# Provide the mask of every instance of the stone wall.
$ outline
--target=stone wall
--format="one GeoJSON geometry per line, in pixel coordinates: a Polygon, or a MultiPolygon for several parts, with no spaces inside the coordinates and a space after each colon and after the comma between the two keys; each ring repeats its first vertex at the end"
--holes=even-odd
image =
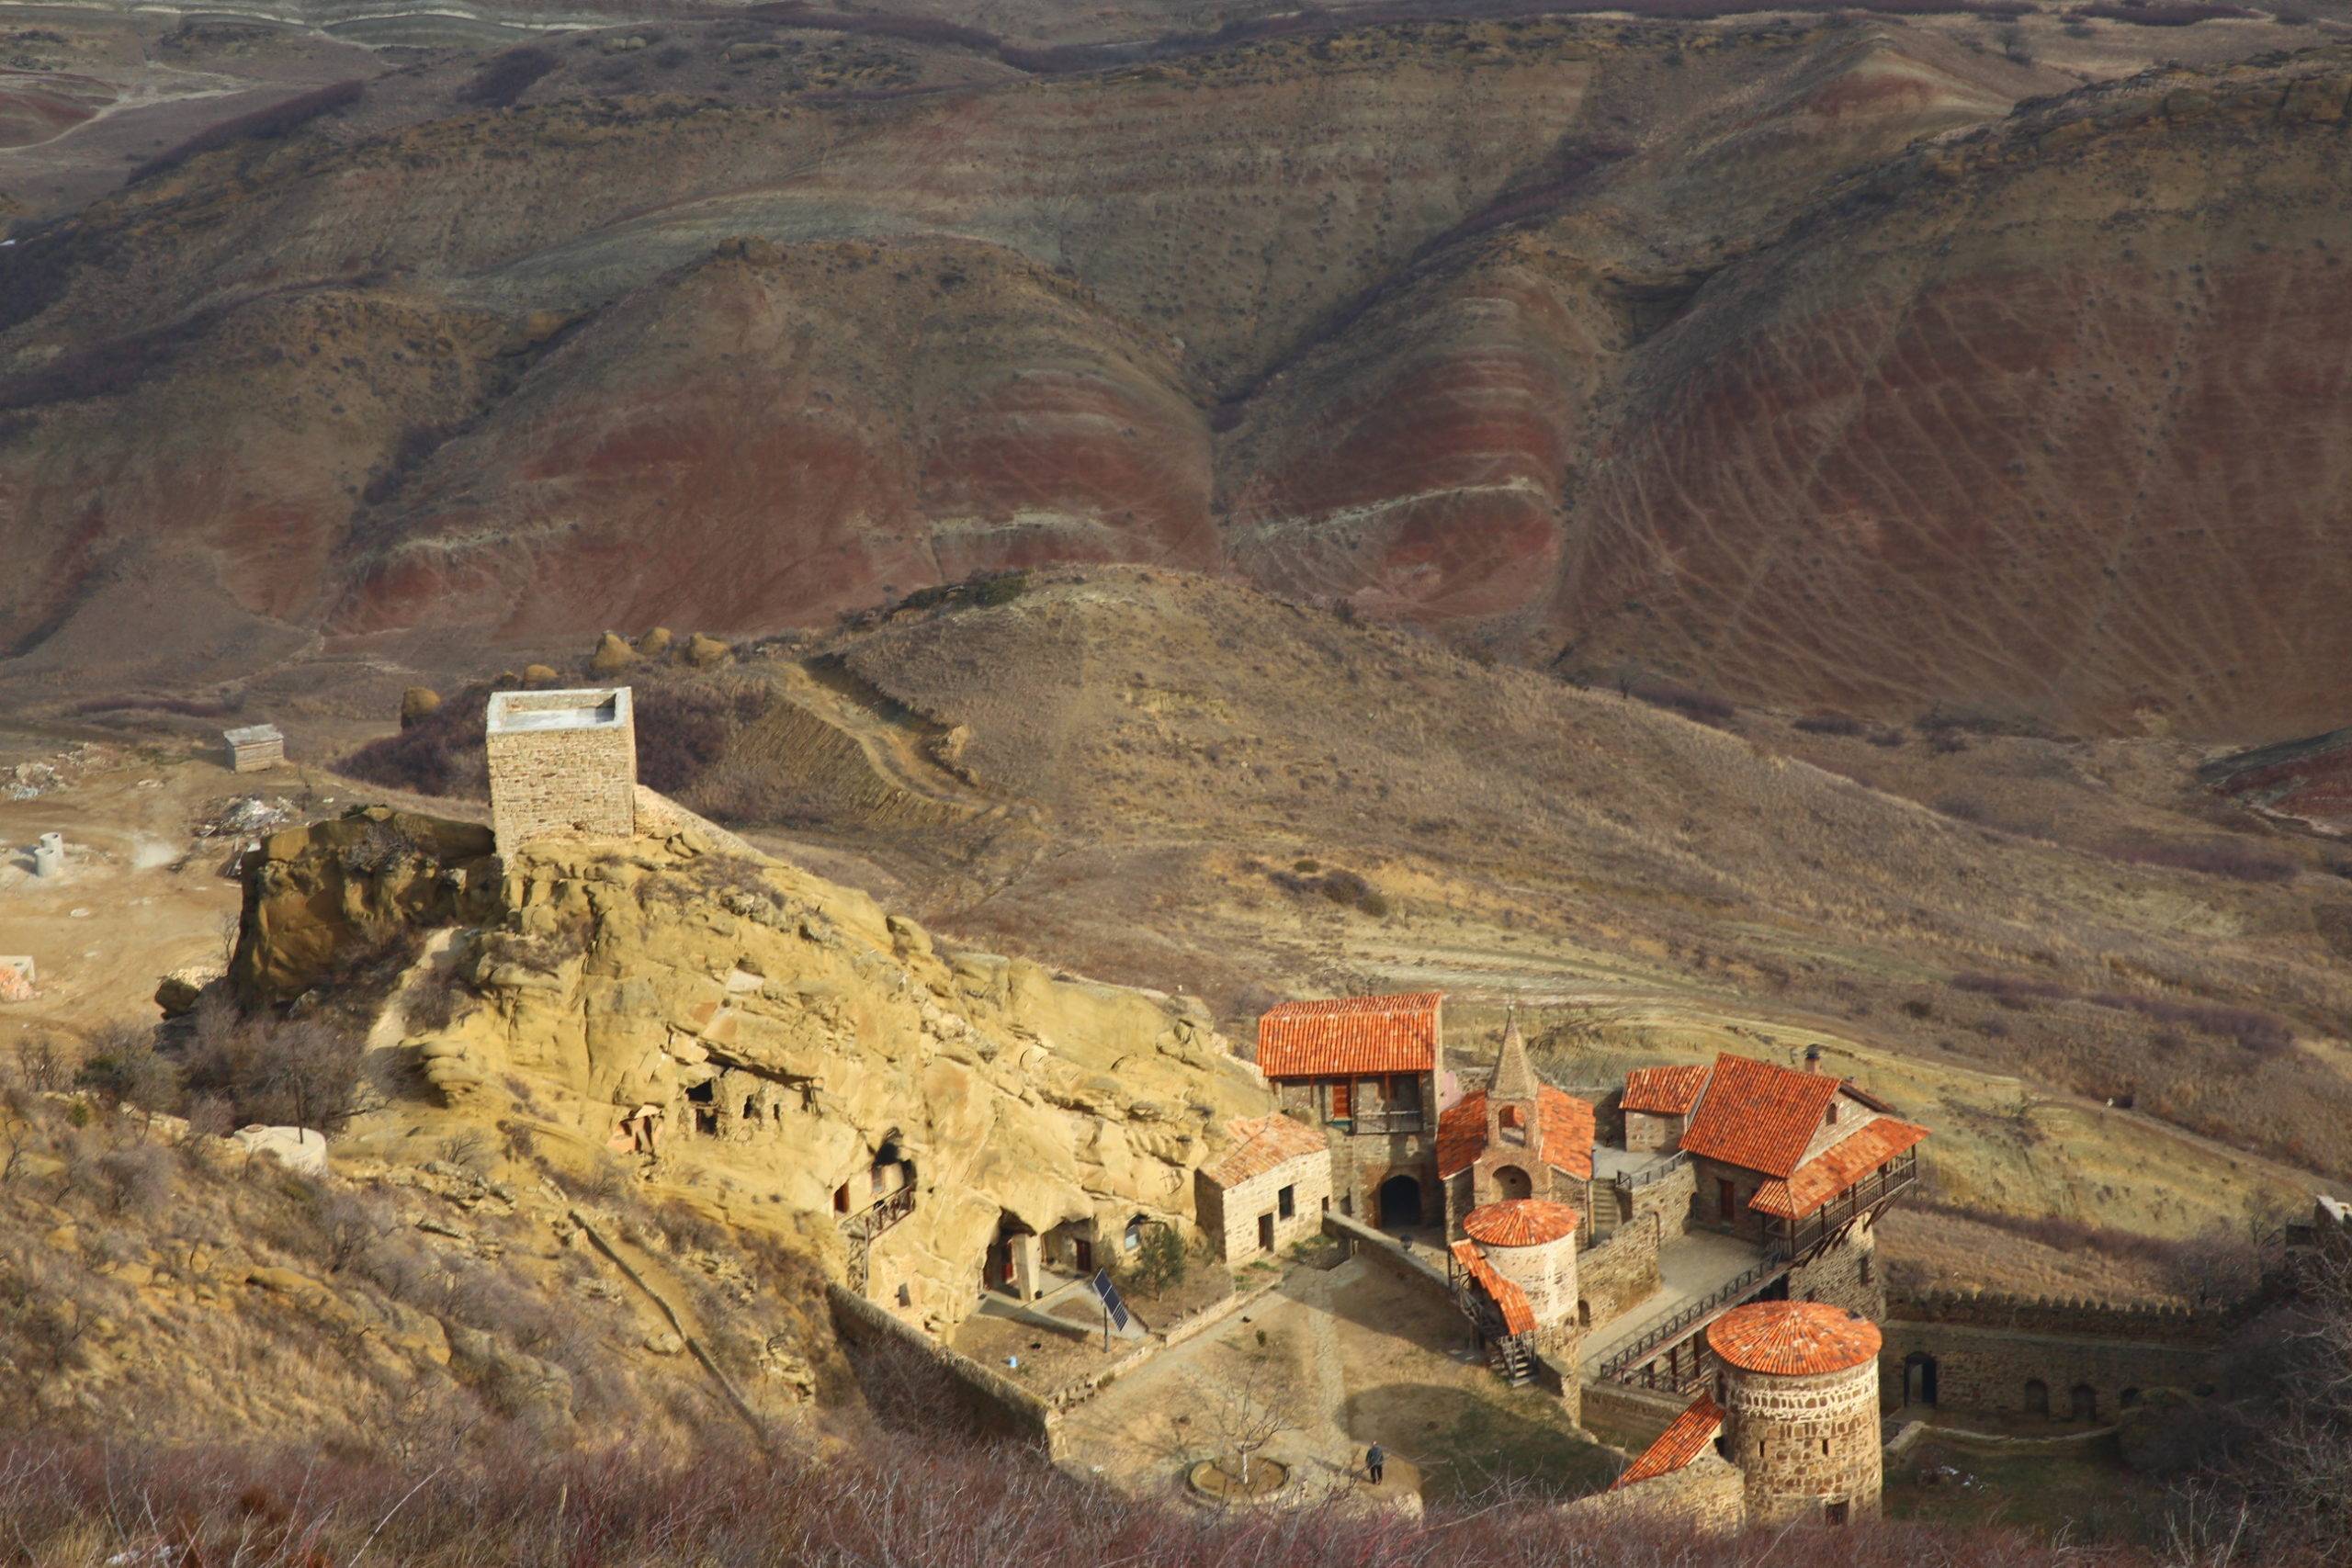
{"type": "Polygon", "coordinates": [[[2199,1310],[2161,1303],[2113,1303],[2080,1298],[2026,1297],[1995,1292],[1913,1291],[1889,1296],[1888,1315],[1914,1321],[1967,1325],[2012,1331],[2198,1345],[2219,1345],[2242,1318],[2243,1309],[2199,1310]]]}
{"type": "Polygon", "coordinates": [[[1734,1216],[1729,1227],[1734,1234],[1760,1245],[1764,1238],[1764,1217],[1747,1206],[1764,1179],[1753,1172],[1694,1156],[1691,1161],[1697,1201],[1692,1222],[1706,1228],[1725,1229],[1720,1211],[1721,1182],[1732,1182],[1734,1191],[1734,1216]]]}
{"type": "Polygon", "coordinates": [[[1654,1216],[1658,1222],[1659,1234],[1668,1237],[1683,1234],[1688,1229],[1697,1176],[1691,1163],[1686,1159],[1648,1183],[1628,1189],[1624,1197],[1631,1210],[1624,1223],[1654,1216]]]}
{"type": "MultiPolygon", "coordinates": [[[[634,833],[637,764],[633,721],[626,688],[616,694],[617,721],[574,728],[538,729],[501,728],[495,707],[485,739],[494,832],[499,854],[511,857],[524,844],[539,839],[572,835],[628,837],[634,833]]],[[[604,693],[548,692],[502,694],[503,713],[526,714],[582,706],[604,693]]]]}
{"type": "Polygon", "coordinates": [[[1315,1080],[1284,1080],[1272,1083],[1279,1105],[1286,1113],[1326,1133],[1332,1156],[1331,1181],[1334,1207],[1349,1216],[1372,1224],[1395,1226],[1405,1222],[1379,1212],[1377,1191],[1391,1175],[1411,1175],[1419,1186],[1422,1224],[1438,1224],[1443,1218],[1444,1196],[1436,1173],[1435,1137],[1438,1101],[1434,1076],[1422,1073],[1420,1089],[1424,1118],[1421,1132],[1353,1134],[1327,1122],[1324,1112],[1324,1085],[1315,1080]]]}
{"type": "Polygon", "coordinates": [[[1580,1420],[1590,1429],[1602,1431],[1634,1454],[1647,1448],[1690,1404],[1690,1394],[1636,1388],[1601,1379],[1583,1389],[1580,1420]]]}
{"type": "Polygon", "coordinates": [[[1684,1116],[1630,1111],[1623,1111],[1624,1132],[1624,1148],[1634,1151],[1662,1151],[1673,1149],[1678,1145],[1684,1125],[1684,1116]]]}
{"type": "Polygon", "coordinates": [[[1710,1450],[1674,1472],[1566,1504],[1564,1510],[1587,1519],[1654,1521],[1687,1527],[1700,1534],[1724,1535],[1742,1529],[1746,1519],[1746,1482],[1741,1471],[1710,1450]]]}
{"type": "Polygon", "coordinates": [[[854,1363],[863,1355],[891,1354],[915,1357],[942,1371],[963,1403],[991,1431],[1052,1446],[1057,1415],[1045,1400],[944,1345],[885,1309],[861,1298],[839,1284],[829,1283],[825,1289],[836,1330],[854,1363]]]}
{"type": "Polygon", "coordinates": [[[1659,1289],[1657,1222],[1654,1219],[1638,1219],[1623,1225],[1607,1239],[1586,1249],[1577,1261],[1580,1294],[1579,1320],[1590,1325],[1605,1325],[1659,1289]]]}
{"type": "Polygon", "coordinates": [[[2109,1422],[2147,1390],[2163,1386],[2194,1392],[2211,1387],[2218,1376],[2213,1347],[1898,1319],[1883,1322],[1882,1391],[1886,1409],[1926,1400],[1925,1371],[1930,1362],[1934,1372],[1934,1403],[1937,1408],[2012,1416],[2046,1414],[2052,1422],[2109,1422]]]}
{"type": "Polygon", "coordinates": [[[1882,1319],[1887,1312],[1883,1279],[1876,1258],[1876,1226],[1865,1220],[1849,1228],[1842,1241],[1823,1250],[1817,1257],[1792,1270],[1787,1290],[1792,1300],[1822,1302],[1849,1309],[1875,1321],[1882,1319]]]}
{"type": "Polygon", "coordinates": [[[1331,1160],[1327,1151],[1296,1157],[1231,1189],[1221,1188],[1204,1169],[1195,1173],[1196,1206],[1199,1225],[1223,1260],[1238,1264],[1271,1251],[1277,1254],[1321,1232],[1323,1214],[1332,1194],[1331,1160]],[[1261,1246],[1261,1217],[1272,1221],[1272,1248],[1261,1246]],[[1281,1194],[1287,1188],[1292,1193],[1291,1213],[1286,1217],[1282,1213],[1281,1194]]]}
{"type": "Polygon", "coordinates": [[[1879,1393],[1880,1365],[1875,1359],[1840,1371],[1788,1377],[1725,1368],[1721,1400],[1725,1412],[1724,1452],[1745,1476],[1748,1521],[1770,1527],[1792,1522],[1837,1521],[1840,1504],[1849,1519],[1875,1514],[1880,1503],[1883,1461],[1879,1393]]]}

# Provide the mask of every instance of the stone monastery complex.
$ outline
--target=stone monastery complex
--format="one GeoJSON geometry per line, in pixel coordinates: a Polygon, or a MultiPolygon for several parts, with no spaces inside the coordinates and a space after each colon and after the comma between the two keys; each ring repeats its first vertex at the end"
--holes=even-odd
{"type": "MultiPolygon", "coordinates": [[[[1162,1224],[1238,1268],[1327,1237],[1449,1301],[1498,1377],[1555,1394],[1572,1421],[1600,1405],[1660,1433],[1593,1507],[1662,1506],[1711,1522],[1844,1522],[1879,1507],[1882,1410],[1969,1390],[1983,1406],[2094,1418],[2101,1404],[2132,1404],[2140,1380],[2188,1382],[2198,1374],[2177,1323],[2120,1325],[2147,1342],[2116,1359],[2018,1331],[2024,1316],[1962,1329],[1908,1325],[1893,1339],[1876,1244],[1879,1218],[1915,1184],[1927,1130],[1822,1065],[1817,1047],[1798,1066],[1724,1054],[1711,1064],[1649,1066],[1577,1094],[1541,1078],[1513,1011],[1485,1081],[1465,1086],[1448,1058],[1444,995],[1431,992],[1283,1002],[1259,1019],[1253,1081],[1266,1109],[1216,1122],[1184,1189],[1149,1211],[1108,1210],[1030,1223],[1010,1211],[968,1261],[977,1297],[1035,1317],[1162,1224]]],[[[487,718],[493,824],[502,856],[545,839],[672,831],[685,814],[636,785],[630,693],[619,689],[501,694],[487,718]]],[[[913,1280],[881,1265],[888,1231],[930,1204],[956,1201],[933,1188],[933,1152],[894,1134],[857,1153],[831,1203],[851,1259],[842,1290],[872,1332],[910,1335],[993,1398],[1004,1381],[925,1337],[963,1314],[925,1313],[913,1280]]],[[[687,1083],[677,1104],[653,1100],[617,1111],[613,1146],[652,1156],[658,1138],[730,1135],[735,1089],[712,1096],[687,1083]]],[[[2044,1326],[2077,1327],[2089,1303],[2041,1303],[2044,1326]]],[[[1029,1412],[1049,1434],[1057,1408],[1029,1412]]]]}

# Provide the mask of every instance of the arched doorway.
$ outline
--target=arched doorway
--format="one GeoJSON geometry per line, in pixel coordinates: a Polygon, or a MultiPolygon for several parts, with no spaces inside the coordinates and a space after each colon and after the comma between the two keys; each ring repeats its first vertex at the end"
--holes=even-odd
{"type": "Polygon", "coordinates": [[[2070,1391],[2070,1419],[2089,1422],[2097,1420],[2097,1397],[2095,1390],[2089,1384],[2076,1384],[2070,1391]]]}
{"type": "Polygon", "coordinates": [[[2047,1416],[2051,1414],[2048,1385],[2041,1380],[2034,1379],[2026,1382],[2024,1392],[2024,1410],[2027,1415],[2047,1416]]]}
{"type": "Polygon", "coordinates": [[[1419,1182],[1411,1175],[1399,1173],[1389,1177],[1381,1183],[1376,1192],[1377,1213],[1376,1224],[1384,1227],[1419,1225],[1422,1222],[1422,1195],[1419,1182]]]}
{"type": "Polygon", "coordinates": [[[1506,1201],[1530,1198],[1532,1194],[1532,1179],[1527,1172],[1519,1167],[1507,1165],[1497,1168],[1494,1172],[1494,1182],[1498,1198],[1506,1201]]]}
{"type": "Polygon", "coordinates": [[[1933,1406],[1937,1402],[1938,1364],[1935,1357],[1920,1350],[1908,1356],[1905,1363],[1905,1388],[1904,1404],[1933,1406]]]}

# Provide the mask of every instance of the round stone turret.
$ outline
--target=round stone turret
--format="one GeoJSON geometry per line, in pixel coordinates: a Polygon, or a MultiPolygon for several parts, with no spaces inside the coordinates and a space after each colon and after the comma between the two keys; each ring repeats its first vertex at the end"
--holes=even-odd
{"type": "Polygon", "coordinates": [[[1576,1243],[1579,1220],[1578,1211],[1566,1204],[1544,1200],[1519,1199],[1488,1203],[1475,1209],[1464,1218],[1464,1231],[1496,1271],[1525,1292],[1541,1333],[1575,1323],[1578,1296],[1576,1243]]]}
{"type": "Polygon", "coordinates": [[[1743,1472],[1748,1521],[1768,1526],[1803,1520],[1837,1524],[1878,1512],[1883,1483],[1878,1357],[1883,1338],[1875,1324],[1847,1309],[1821,1303],[1762,1302],[1736,1308],[1708,1326],[1707,1342],[1721,1364],[1718,1401],[1724,1412],[1725,1455],[1743,1472]]]}

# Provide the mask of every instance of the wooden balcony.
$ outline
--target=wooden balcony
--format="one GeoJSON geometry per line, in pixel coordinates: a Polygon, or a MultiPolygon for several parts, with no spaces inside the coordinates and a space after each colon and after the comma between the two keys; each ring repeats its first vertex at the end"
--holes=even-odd
{"type": "Polygon", "coordinates": [[[1800,1264],[1841,1236],[1855,1221],[1896,1198],[1917,1183],[1917,1151],[1906,1150],[1885,1169],[1874,1173],[1828,1201],[1821,1209],[1792,1223],[1782,1220],[1768,1220],[1767,1234],[1771,1245],[1800,1264]]]}

